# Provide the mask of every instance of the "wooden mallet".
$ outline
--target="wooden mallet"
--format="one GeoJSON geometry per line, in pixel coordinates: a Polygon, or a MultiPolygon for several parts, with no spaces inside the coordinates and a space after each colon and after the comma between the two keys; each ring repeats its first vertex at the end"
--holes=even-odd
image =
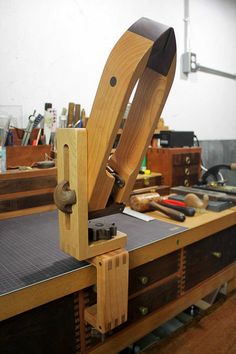
{"type": "Polygon", "coordinates": [[[134,210],[140,212],[144,212],[148,211],[157,210],[173,219],[177,221],[183,222],[185,220],[185,216],[183,213],[169,208],[158,204],[162,199],[158,193],[144,193],[146,194],[141,194],[132,196],[130,199],[130,207],[134,210]]]}

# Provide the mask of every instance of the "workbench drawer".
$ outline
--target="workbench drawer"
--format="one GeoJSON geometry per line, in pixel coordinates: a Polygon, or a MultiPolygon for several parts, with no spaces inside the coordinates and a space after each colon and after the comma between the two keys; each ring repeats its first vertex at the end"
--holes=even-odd
{"type": "Polygon", "coordinates": [[[189,153],[177,153],[172,155],[172,162],[174,167],[181,166],[199,165],[200,163],[201,156],[200,156],[199,152],[195,153],[187,152],[189,153]]]}
{"type": "Polygon", "coordinates": [[[196,175],[191,175],[181,176],[183,175],[178,176],[176,175],[172,176],[173,184],[173,186],[187,186],[185,187],[191,186],[198,183],[198,179],[199,181],[198,174],[194,174],[196,175]]]}
{"type": "Polygon", "coordinates": [[[74,299],[74,295],[72,294],[49,303],[23,313],[8,319],[0,322],[0,354],[62,354],[69,353],[73,354],[77,353],[76,349],[75,328],[74,299]]]}
{"type": "Polygon", "coordinates": [[[157,287],[150,290],[136,297],[129,300],[128,307],[128,321],[131,322],[140,319],[154,311],[164,305],[177,298],[178,294],[178,278],[176,277],[170,281],[157,287]]]}
{"type": "Polygon", "coordinates": [[[129,293],[130,295],[136,292],[141,290],[150,285],[173,274],[178,271],[179,251],[176,251],[169,254],[159,258],[155,260],[130,270],[129,275],[129,293]]]}
{"type": "Polygon", "coordinates": [[[198,242],[186,247],[186,260],[185,283],[185,290],[189,289],[218,272],[236,260],[236,227],[234,226],[204,239],[198,242]]]}
{"type": "Polygon", "coordinates": [[[159,173],[153,173],[150,175],[142,175],[140,174],[138,175],[133,188],[134,190],[142,188],[154,186],[161,185],[162,183],[162,175],[159,173]]]}

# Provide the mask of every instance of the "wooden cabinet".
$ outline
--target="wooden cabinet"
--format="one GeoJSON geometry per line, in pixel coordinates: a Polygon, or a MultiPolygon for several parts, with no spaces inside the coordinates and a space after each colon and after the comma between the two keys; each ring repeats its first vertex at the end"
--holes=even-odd
{"type": "Polygon", "coordinates": [[[1,322],[0,325],[0,353],[8,354],[64,354],[68,353],[75,354],[77,342],[76,333],[74,305],[74,295],[72,294],[54,301],[1,322]]]}
{"type": "Polygon", "coordinates": [[[179,279],[178,274],[180,263],[180,252],[176,251],[163,257],[130,270],[129,275],[129,293],[128,316],[128,323],[141,318],[151,313],[151,312],[173,300],[178,297],[179,279]]]}
{"type": "Polygon", "coordinates": [[[129,294],[131,295],[139,291],[144,289],[153,284],[169,276],[174,274],[178,271],[179,263],[179,252],[173,252],[165,256],[158,258],[158,259],[140,266],[133,269],[129,271],[129,294]]]}
{"type": "Polygon", "coordinates": [[[178,294],[178,277],[176,276],[175,278],[149,290],[133,298],[129,301],[128,308],[128,319],[129,323],[142,318],[148,315],[162,306],[163,306],[177,298],[178,294]]]}
{"type": "Polygon", "coordinates": [[[51,168],[45,169],[35,169],[23,171],[13,170],[9,170],[0,174],[0,214],[36,207],[54,205],[53,197],[53,193],[57,183],[57,171],[55,167],[51,168]]]}
{"type": "Polygon", "coordinates": [[[43,161],[48,157],[52,157],[51,145],[39,145],[35,146],[31,145],[26,145],[28,146],[7,146],[6,149],[6,159],[7,169],[15,169],[19,166],[31,166],[37,162],[42,161],[43,161]]]}
{"type": "Polygon", "coordinates": [[[184,289],[187,290],[191,288],[201,282],[218,272],[236,260],[236,227],[234,226],[211,236],[210,236],[196,243],[190,245],[185,248],[186,269],[185,274],[185,284],[184,289]]]}
{"type": "Polygon", "coordinates": [[[132,337],[136,327],[137,330],[146,326],[153,329],[163,322],[165,318],[171,318],[169,313],[178,314],[181,308],[183,310],[215,289],[226,280],[236,276],[236,226],[233,226],[205,238],[155,260],[139,266],[130,270],[129,275],[129,289],[128,320],[125,324],[115,329],[113,333],[107,334],[104,343],[101,338],[94,343],[94,346],[90,344],[87,348],[92,353],[101,353],[111,347],[115,348],[112,343],[113,337],[115,341],[125,339],[128,343],[128,332],[132,337]]]}
{"type": "MultiPolygon", "coordinates": [[[[227,282],[233,282],[236,287],[236,209],[232,208],[219,213],[207,212],[201,215],[197,215],[193,218],[186,218],[185,224],[186,229],[174,235],[130,251],[128,321],[102,336],[84,320],[84,309],[96,303],[97,297],[95,284],[96,280],[96,275],[93,268],[87,265],[79,269],[19,290],[0,297],[0,307],[4,311],[0,328],[0,352],[29,353],[55,353],[59,354],[70,353],[83,354],[116,353],[127,347],[138,340],[227,282]]],[[[171,222],[174,228],[179,226],[171,222]]]]}
{"type": "Polygon", "coordinates": [[[149,148],[147,152],[147,167],[152,171],[161,173],[163,177],[163,184],[171,186],[175,186],[179,185],[190,186],[197,182],[200,176],[201,166],[201,147],[191,147],[189,148],[149,148]]]}

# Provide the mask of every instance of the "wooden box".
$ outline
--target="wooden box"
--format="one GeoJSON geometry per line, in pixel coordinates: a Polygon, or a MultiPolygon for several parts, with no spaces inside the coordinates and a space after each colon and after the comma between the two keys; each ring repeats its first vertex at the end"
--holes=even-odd
{"type": "Polygon", "coordinates": [[[201,165],[201,147],[190,147],[188,148],[149,148],[147,152],[147,168],[154,172],[158,172],[162,174],[163,178],[163,184],[171,186],[177,186],[179,185],[190,186],[197,183],[197,182],[200,177],[201,165]]]}
{"type": "Polygon", "coordinates": [[[162,175],[159,173],[151,173],[150,175],[140,174],[138,174],[136,181],[134,185],[134,190],[142,188],[155,186],[163,184],[162,183],[162,175]]]}
{"type": "Polygon", "coordinates": [[[8,169],[12,168],[16,168],[20,166],[32,166],[35,162],[46,160],[46,156],[51,156],[51,145],[40,145],[36,146],[29,145],[25,146],[7,146],[6,149],[6,168],[8,169]]]}
{"type": "Polygon", "coordinates": [[[162,174],[153,172],[149,175],[142,174],[138,174],[136,181],[134,185],[133,190],[131,193],[131,195],[143,193],[147,193],[153,190],[160,194],[161,195],[165,195],[169,194],[170,188],[169,186],[163,185],[162,180],[163,182],[162,174]]]}

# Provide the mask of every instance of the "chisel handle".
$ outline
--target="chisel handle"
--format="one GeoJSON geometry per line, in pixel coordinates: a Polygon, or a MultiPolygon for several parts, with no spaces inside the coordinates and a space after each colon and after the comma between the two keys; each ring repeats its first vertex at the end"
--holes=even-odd
{"type": "Polygon", "coordinates": [[[157,202],[151,201],[149,204],[151,208],[152,208],[159,211],[168,216],[172,219],[176,220],[177,221],[183,222],[185,219],[185,215],[181,212],[169,208],[156,203],[157,202]]]}
{"type": "Polygon", "coordinates": [[[174,205],[174,204],[168,202],[168,200],[164,200],[160,202],[161,204],[162,205],[172,209],[175,210],[182,212],[184,215],[189,216],[191,217],[195,215],[195,208],[187,206],[174,205]]]}
{"type": "Polygon", "coordinates": [[[75,104],[71,102],[70,102],[68,106],[68,114],[67,127],[73,127],[74,119],[74,114],[75,104]]]}
{"type": "Polygon", "coordinates": [[[230,169],[233,171],[236,171],[236,163],[231,163],[230,165],[230,169]]]}

